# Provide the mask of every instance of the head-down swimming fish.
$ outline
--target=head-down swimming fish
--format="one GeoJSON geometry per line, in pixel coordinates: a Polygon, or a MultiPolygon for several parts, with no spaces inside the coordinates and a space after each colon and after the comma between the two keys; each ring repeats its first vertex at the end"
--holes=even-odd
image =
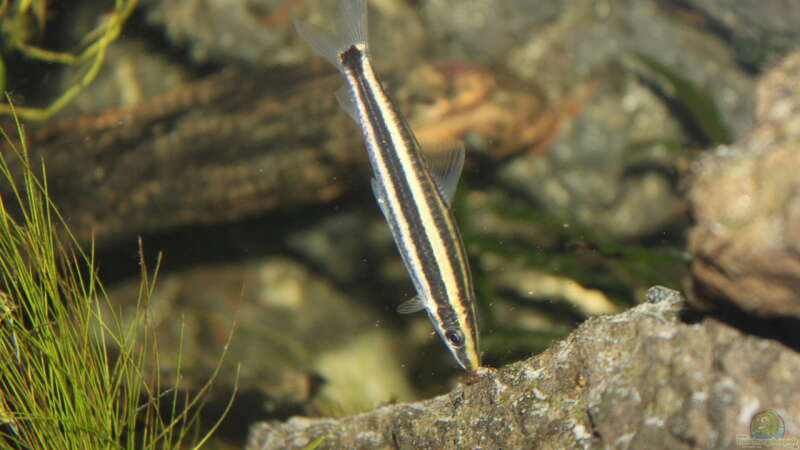
{"type": "Polygon", "coordinates": [[[371,64],[367,43],[367,17],[366,0],[341,0],[339,5],[340,33],[332,34],[311,25],[295,21],[297,31],[315,51],[339,69],[346,81],[346,87],[337,93],[339,103],[351,117],[359,123],[373,172],[371,183],[375,197],[389,225],[391,233],[419,296],[399,306],[398,311],[404,313],[426,310],[436,330],[458,363],[467,371],[477,372],[481,369],[474,304],[475,294],[465,249],[449,205],[457,184],[464,161],[464,147],[452,150],[440,168],[431,168],[421,154],[417,141],[409,127],[387,95],[371,64]]]}

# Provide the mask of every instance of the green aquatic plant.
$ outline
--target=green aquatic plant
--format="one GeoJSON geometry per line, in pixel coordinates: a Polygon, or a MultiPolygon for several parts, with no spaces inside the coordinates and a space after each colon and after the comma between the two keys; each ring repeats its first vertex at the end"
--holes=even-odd
{"type": "Polygon", "coordinates": [[[492,211],[509,222],[521,223],[536,229],[539,234],[547,238],[535,242],[520,236],[515,237],[513,245],[504,245],[509,239],[500,239],[494,234],[472,230],[464,237],[477,251],[491,253],[520,261],[527,266],[574,279],[583,285],[608,292],[627,293],[618,299],[621,305],[633,304],[635,290],[659,284],[678,288],[680,276],[688,263],[688,256],[680,250],[668,247],[655,248],[632,243],[624,243],[610,234],[581,224],[577,221],[539,211],[521,201],[508,200],[491,206],[492,211]]]}
{"type": "Polygon", "coordinates": [[[138,0],[115,0],[113,10],[104,17],[96,28],[85,35],[80,44],[80,50],[73,52],[63,52],[46,49],[31,43],[34,36],[44,30],[48,9],[47,0],[26,0],[15,2],[0,0],[0,35],[5,46],[0,55],[0,94],[6,91],[5,65],[3,58],[7,50],[14,50],[31,59],[49,63],[78,67],[83,71],[75,82],[62,92],[46,107],[11,107],[10,103],[0,103],[0,114],[9,114],[13,112],[25,120],[46,120],[61,109],[72,100],[95,79],[105,59],[107,49],[120,35],[123,25],[136,7],[138,0]]]}
{"type": "Polygon", "coordinates": [[[663,98],[668,106],[686,129],[688,138],[657,137],[630,142],[623,150],[624,161],[631,167],[636,167],[642,164],[642,157],[657,150],[668,156],[669,160],[646,160],[652,169],[660,170],[675,174],[685,171],[693,159],[699,154],[698,149],[708,149],[732,143],[734,139],[732,127],[725,121],[715,98],[695,83],[681,74],[679,70],[670,67],[649,56],[634,52],[633,57],[643,70],[643,74],[647,84],[663,98]]]}
{"type": "Polygon", "coordinates": [[[641,53],[635,53],[634,57],[661,82],[665,92],[673,98],[685,113],[686,118],[692,126],[700,135],[702,145],[708,147],[732,143],[734,139],[733,132],[725,122],[719,109],[713,97],[701,89],[697,85],[674,70],[651,57],[641,53]]]}
{"type": "Polygon", "coordinates": [[[318,448],[326,441],[330,434],[326,434],[321,436],[310,443],[304,447],[303,446],[303,450],[315,450],[318,448]]]}
{"type": "MultiPolygon", "coordinates": [[[[177,389],[162,386],[157,358],[157,343],[147,321],[148,307],[158,268],[151,272],[142,264],[139,306],[133,318],[124,324],[96,276],[93,251],[81,249],[49,197],[44,164],[35,168],[29,159],[22,126],[17,122],[18,144],[2,129],[5,146],[0,158],[0,217],[0,448],[115,449],[197,447],[207,440],[219,422],[203,433],[197,431],[200,406],[212,380],[194,397],[183,396],[177,389]],[[22,167],[21,173],[12,173],[8,158],[16,158],[22,167]]],[[[179,365],[174,376],[180,380],[179,365]]]]}

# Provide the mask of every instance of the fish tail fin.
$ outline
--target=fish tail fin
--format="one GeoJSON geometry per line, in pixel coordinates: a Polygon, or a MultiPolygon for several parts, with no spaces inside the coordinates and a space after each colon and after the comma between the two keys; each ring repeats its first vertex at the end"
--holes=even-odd
{"type": "Polygon", "coordinates": [[[297,32],[308,44],[313,50],[339,69],[343,69],[340,57],[342,52],[355,45],[367,49],[367,9],[366,0],[340,0],[339,7],[339,24],[337,33],[332,33],[317,26],[294,19],[294,25],[297,32]]]}

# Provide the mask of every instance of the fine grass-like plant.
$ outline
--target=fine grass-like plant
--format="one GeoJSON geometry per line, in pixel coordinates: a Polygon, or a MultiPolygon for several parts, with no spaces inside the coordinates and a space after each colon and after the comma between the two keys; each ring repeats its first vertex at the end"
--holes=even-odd
{"type": "MultiPolygon", "coordinates": [[[[0,199],[0,448],[53,449],[159,448],[200,447],[220,422],[199,430],[199,410],[216,372],[196,397],[187,397],[174,389],[164,389],[160,382],[154,334],[147,324],[147,306],[158,267],[150,277],[143,264],[139,306],[133,319],[124,324],[96,277],[92,250],[85,251],[80,248],[49,198],[43,163],[35,169],[29,160],[23,129],[17,121],[18,145],[1,129],[4,142],[0,156],[0,191],[7,194],[0,199]],[[23,168],[23,174],[10,173],[8,158],[18,158],[23,168]]],[[[175,380],[181,379],[178,367],[175,380]]]]}

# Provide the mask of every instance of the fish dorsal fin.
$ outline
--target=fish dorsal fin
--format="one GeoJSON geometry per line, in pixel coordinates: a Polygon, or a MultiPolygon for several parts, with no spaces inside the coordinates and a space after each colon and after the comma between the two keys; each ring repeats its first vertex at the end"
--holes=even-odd
{"type": "Polygon", "coordinates": [[[336,98],[341,108],[357,123],[360,122],[357,115],[356,106],[350,91],[347,86],[343,86],[336,91],[336,98]]]}
{"type": "Polygon", "coordinates": [[[425,305],[420,296],[416,296],[411,299],[402,303],[397,307],[396,311],[401,314],[408,314],[415,313],[421,311],[425,309],[425,305]]]}
{"type": "Polygon", "coordinates": [[[459,144],[451,148],[433,154],[426,157],[431,175],[448,205],[454,196],[463,169],[465,158],[465,149],[463,143],[459,144]]]}

